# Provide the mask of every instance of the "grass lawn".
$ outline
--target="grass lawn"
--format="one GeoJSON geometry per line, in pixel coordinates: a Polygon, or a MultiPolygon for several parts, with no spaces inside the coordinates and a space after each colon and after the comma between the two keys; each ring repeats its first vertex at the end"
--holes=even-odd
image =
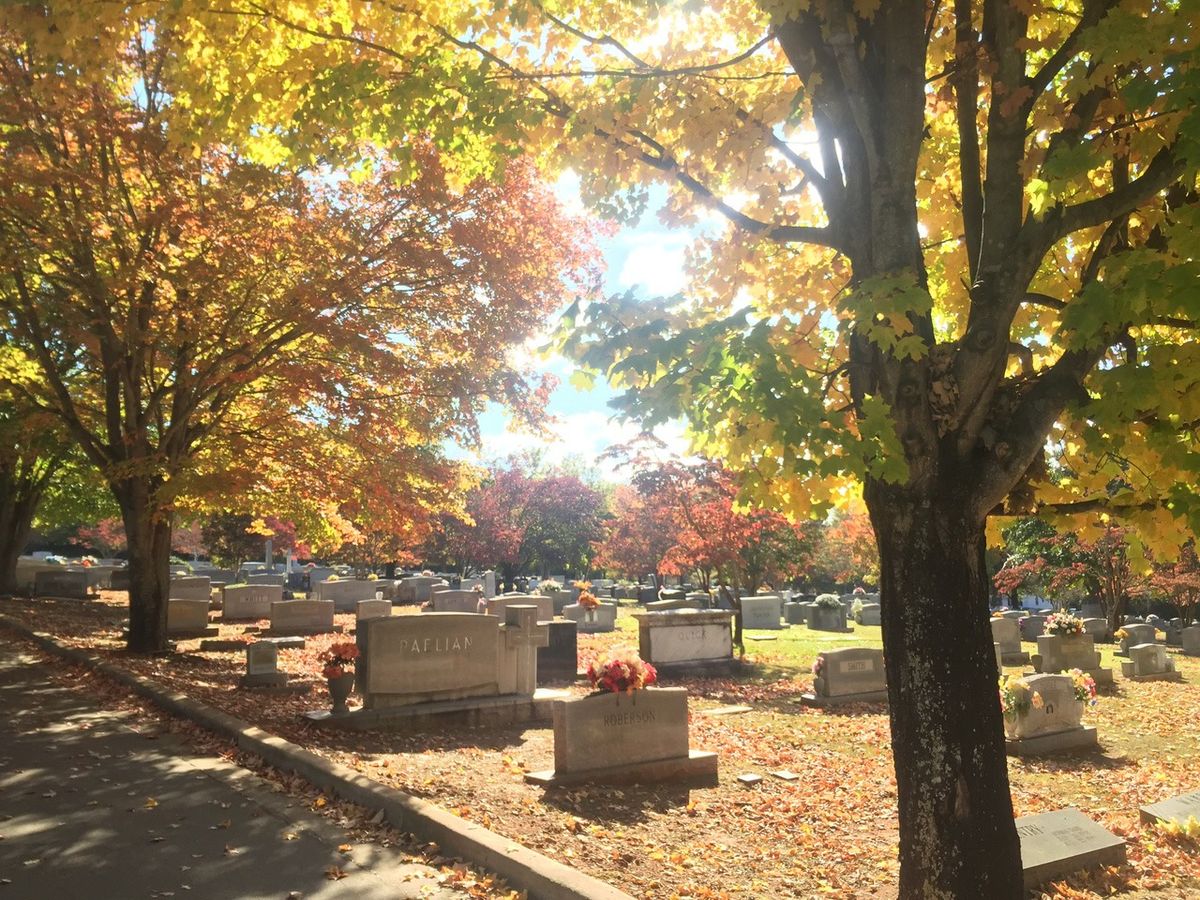
{"type": "MultiPolygon", "coordinates": [[[[818,650],[844,646],[881,646],[879,627],[857,626],[852,634],[813,633],[803,626],[747,635],[774,640],[746,640],[746,657],[733,673],[714,678],[664,679],[663,685],[684,684],[691,694],[691,745],[720,754],[721,786],[691,790],[674,786],[592,786],[551,792],[523,783],[524,771],[552,768],[552,734],[549,726],[443,730],[423,734],[318,732],[300,721],[299,712],[328,705],[316,655],[334,636],[311,637],[304,651],[280,651],[280,667],[313,688],[308,695],[266,697],[235,689],[245,665],[242,652],[199,653],[197,641],[182,641],[175,656],[152,660],[129,657],[120,650],[121,594],[107,594],[101,603],[2,600],[0,610],[140,671],[393,786],[437,802],[456,813],[622,887],[639,898],[889,897],[895,894],[897,825],[887,712],[884,704],[858,705],[825,711],[802,707],[797,696],[811,686],[810,666],[818,650]],[[735,778],[745,772],[766,776],[756,787],[742,787],[735,778]],[[731,705],[750,706],[750,712],[711,716],[712,710],[731,705]],[[798,781],[784,781],[767,774],[782,768],[800,774],[798,781]]],[[[1200,788],[1200,660],[1173,653],[1184,683],[1135,683],[1122,680],[1110,645],[1101,645],[1104,663],[1117,669],[1117,687],[1084,717],[1099,728],[1101,751],[1042,760],[1009,760],[1017,815],[1075,806],[1128,840],[1129,863],[1117,869],[1094,871],[1042,889],[1050,897],[1200,897],[1200,846],[1164,837],[1138,822],[1138,805],[1200,788]]],[[[623,607],[615,635],[579,636],[581,663],[622,644],[636,647],[636,623],[623,607]]],[[[225,624],[221,637],[239,636],[244,628],[225,624]]],[[[354,616],[338,616],[338,622],[351,627],[354,616]]]]}

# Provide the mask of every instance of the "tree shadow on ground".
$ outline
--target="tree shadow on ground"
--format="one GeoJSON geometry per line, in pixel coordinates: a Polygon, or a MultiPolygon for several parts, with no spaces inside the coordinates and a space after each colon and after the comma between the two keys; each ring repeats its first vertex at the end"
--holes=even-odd
{"type": "Polygon", "coordinates": [[[630,784],[593,784],[562,788],[545,788],[542,798],[542,804],[587,819],[590,823],[604,827],[630,826],[646,822],[657,816],[679,809],[687,809],[693,788],[685,784],[630,784]]]}

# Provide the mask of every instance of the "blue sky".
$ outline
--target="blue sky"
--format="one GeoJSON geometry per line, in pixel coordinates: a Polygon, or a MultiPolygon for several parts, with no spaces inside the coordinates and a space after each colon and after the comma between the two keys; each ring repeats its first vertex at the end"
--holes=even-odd
{"type": "MultiPolygon", "coordinates": [[[[555,356],[549,359],[532,359],[537,369],[556,375],[560,381],[548,409],[559,420],[550,439],[510,430],[508,416],[495,405],[481,417],[482,452],[468,455],[483,461],[526,450],[541,450],[548,462],[558,462],[577,456],[587,466],[598,465],[600,475],[613,480],[622,479],[610,466],[597,464],[597,456],[609,445],[631,439],[640,431],[635,424],[612,421],[612,410],[605,404],[614,395],[601,378],[590,391],[579,390],[568,382],[574,368],[563,357],[555,356]]],[[[680,292],[685,286],[684,253],[694,236],[686,230],[668,229],[657,218],[660,202],[653,203],[638,224],[624,227],[600,244],[606,263],[606,295],[631,289],[649,296],[680,292]]],[[[566,206],[581,211],[577,178],[569,173],[560,178],[555,189],[566,206]]],[[[681,424],[660,427],[655,434],[681,453],[686,447],[681,424]]],[[[451,454],[461,456],[462,450],[451,454]]]]}

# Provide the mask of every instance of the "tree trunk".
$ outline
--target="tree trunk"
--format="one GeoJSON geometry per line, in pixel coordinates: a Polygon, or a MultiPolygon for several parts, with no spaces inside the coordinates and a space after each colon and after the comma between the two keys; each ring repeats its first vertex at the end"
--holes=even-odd
{"type": "Polygon", "coordinates": [[[131,652],[147,654],[168,652],[166,623],[169,592],[172,521],[169,513],[156,507],[153,486],[144,481],[132,480],[115,485],[113,489],[121,509],[127,539],[130,575],[128,648],[131,652]]]}
{"type": "Polygon", "coordinates": [[[1110,634],[1114,634],[1121,627],[1128,608],[1128,595],[1121,594],[1112,601],[1104,603],[1107,609],[1109,630],[1110,634]]]}
{"type": "Polygon", "coordinates": [[[32,528],[32,522],[49,481],[49,474],[44,475],[33,482],[19,477],[8,477],[6,472],[0,479],[0,551],[0,594],[13,594],[17,593],[16,576],[17,561],[28,541],[32,528]]]}
{"type": "Polygon", "coordinates": [[[989,618],[983,522],[970,523],[952,506],[902,498],[875,485],[868,489],[868,503],[880,550],[882,621],[900,821],[901,898],[987,898],[993,900],[1022,897],[1022,871],[1008,780],[1001,711],[997,697],[997,670],[989,618]]]}

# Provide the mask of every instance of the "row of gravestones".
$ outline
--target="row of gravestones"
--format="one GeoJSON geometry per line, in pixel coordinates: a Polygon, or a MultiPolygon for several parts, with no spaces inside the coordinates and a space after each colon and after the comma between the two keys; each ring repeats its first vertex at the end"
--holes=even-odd
{"type": "MultiPolygon", "coordinates": [[[[1039,634],[1035,637],[1039,652],[1031,656],[1037,673],[1063,671],[1075,668],[1088,672],[1099,685],[1112,683],[1112,670],[1100,668],[1100,654],[1094,650],[1095,636],[1089,632],[1076,636],[1039,634]]],[[[1163,646],[1157,643],[1154,625],[1129,624],[1124,626],[1117,655],[1129,658],[1122,666],[1123,675],[1139,680],[1178,680],[1180,676],[1163,646]]],[[[993,617],[991,621],[993,640],[996,644],[998,657],[1002,665],[1019,665],[1029,663],[1031,658],[1021,647],[1022,636],[1019,621],[1005,617],[993,617]]],[[[1200,624],[1183,630],[1182,650],[1186,655],[1200,655],[1200,624]]]]}

